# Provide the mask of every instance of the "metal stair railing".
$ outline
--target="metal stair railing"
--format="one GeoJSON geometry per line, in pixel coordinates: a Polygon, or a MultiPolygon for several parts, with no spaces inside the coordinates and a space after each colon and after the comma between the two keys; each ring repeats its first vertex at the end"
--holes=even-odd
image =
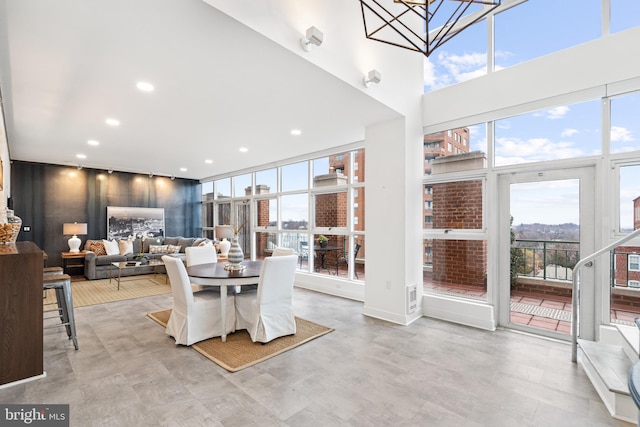
{"type": "Polygon", "coordinates": [[[591,266],[593,261],[600,256],[640,235],[640,229],[636,230],[613,243],[582,259],[576,264],[574,268],[572,288],[572,325],[571,356],[572,363],[577,361],[578,320],[579,316],[579,278],[581,268],[586,265],[591,266]]]}

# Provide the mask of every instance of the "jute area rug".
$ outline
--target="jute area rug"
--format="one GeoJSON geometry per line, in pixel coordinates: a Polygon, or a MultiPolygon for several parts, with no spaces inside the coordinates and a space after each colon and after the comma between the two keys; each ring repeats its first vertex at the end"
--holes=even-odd
{"type": "MultiPolygon", "coordinates": [[[[143,297],[170,293],[171,289],[170,285],[166,280],[164,275],[151,275],[129,276],[121,280],[120,290],[117,289],[117,279],[112,279],[110,284],[109,279],[86,280],[84,281],[71,281],[73,303],[74,307],[78,307],[125,300],[143,297]]],[[[45,305],[43,310],[47,311],[56,309],[56,305],[47,305],[56,301],[55,290],[47,290],[46,295],[43,301],[45,305]]]]}
{"type": "MultiPolygon", "coordinates": [[[[294,348],[335,330],[334,329],[296,317],[296,334],[278,338],[266,344],[252,342],[250,336],[246,330],[241,330],[228,335],[226,342],[222,342],[220,337],[213,338],[193,344],[192,348],[228,371],[233,372],[239,371],[294,348]]],[[[152,319],[165,328],[172,310],[169,309],[146,314],[152,319]]]]}

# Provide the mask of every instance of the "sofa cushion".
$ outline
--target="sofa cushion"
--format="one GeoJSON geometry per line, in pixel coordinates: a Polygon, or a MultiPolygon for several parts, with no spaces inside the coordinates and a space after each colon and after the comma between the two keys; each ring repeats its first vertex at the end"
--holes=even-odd
{"type": "Polygon", "coordinates": [[[140,239],[134,239],[133,242],[133,253],[136,254],[142,253],[143,247],[143,241],[140,239]]]}
{"type": "Polygon", "coordinates": [[[96,256],[106,255],[106,250],[102,241],[103,240],[87,240],[85,244],[85,250],[93,252],[97,255],[96,256]]]}
{"type": "Polygon", "coordinates": [[[123,255],[115,254],[117,255],[107,255],[96,257],[96,266],[103,265],[108,265],[112,263],[110,262],[118,262],[127,261],[127,256],[123,255]]]}
{"type": "Polygon", "coordinates": [[[179,245],[179,240],[183,237],[165,237],[163,243],[161,244],[168,245],[179,245]]]}
{"type": "Polygon", "coordinates": [[[192,246],[199,246],[201,243],[206,241],[208,239],[204,238],[196,238],[193,243],[192,246]]]}
{"type": "Polygon", "coordinates": [[[150,253],[149,247],[152,245],[162,245],[164,239],[159,237],[157,238],[148,238],[143,240],[143,247],[141,252],[146,253],[150,253]]]}
{"type": "Polygon", "coordinates": [[[103,238],[103,242],[106,252],[107,255],[120,255],[120,251],[119,249],[118,242],[115,240],[104,240],[103,238]]]}
{"type": "Polygon", "coordinates": [[[186,247],[192,246],[195,240],[195,238],[180,238],[178,241],[177,245],[180,246],[181,246],[180,253],[184,253],[186,247]]]}

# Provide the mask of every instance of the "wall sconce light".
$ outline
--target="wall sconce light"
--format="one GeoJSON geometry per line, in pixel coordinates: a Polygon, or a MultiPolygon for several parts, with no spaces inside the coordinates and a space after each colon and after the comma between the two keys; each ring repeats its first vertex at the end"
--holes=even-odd
{"type": "Polygon", "coordinates": [[[77,170],[82,170],[83,168],[83,166],[81,165],[77,165],[77,170]]]}
{"type": "Polygon", "coordinates": [[[173,175],[169,178],[173,181],[175,180],[175,176],[173,175]]]}
{"type": "Polygon", "coordinates": [[[308,52],[312,44],[316,46],[320,46],[323,41],[323,34],[320,30],[313,26],[308,28],[306,32],[306,36],[301,38],[300,42],[303,49],[308,52]]]}
{"type": "Polygon", "coordinates": [[[372,83],[374,83],[378,84],[381,80],[381,73],[374,69],[369,71],[367,75],[363,78],[363,82],[365,87],[369,87],[372,83]]]}
{"type": "Polygon", "coordinates": [[[148,176],[150,177],[148,178],[153,178],[153,173],[150,172],[148,176]]]}

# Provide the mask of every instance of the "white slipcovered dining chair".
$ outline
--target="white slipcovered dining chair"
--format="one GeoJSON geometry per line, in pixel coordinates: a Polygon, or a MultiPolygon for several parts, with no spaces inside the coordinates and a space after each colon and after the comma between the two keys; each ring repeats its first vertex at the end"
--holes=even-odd
{"type": "Polygon", "coordinates": [[[295,255],[295,250],[290,248],[280,247],[275,247],[272,252],[272,256],[280,256],[291,255],[295,255]]]}
{"type": "Polygon", "coordinates": [[[260,276],[257,293],[237,294],[235,298],[236,320],[236,329],[246,329],[249,333],[252,341],[265,343],[279,337],[294,334],[296,330],[296,324],[292,306],[293,288],[296,273],[297,255],[292,255],[265,257],[260,276]]]}
{"type": "MultiPolygon", "coordinates": [[[[174,302],[172,311],[166,329],[166,333],[175,339],[176,344],[189,345],[210,338],[222,335],[222,321],[220,313],[220,295],[212,292],[193,292],[186,268],[181,259],[166,255],[162,257],[171,285],[174,302]]],[[[228,295],[226,301],[226,333],[231,333],[235,331],[234,295],[228,295]]]]}
{"type": "MultiPolygon", "coordinates": [[[[186,262],[187,267],[194,265],[209,263],[217,263],[217,252],[215,246],[193,246],[185,248],[186,262]]],[[[194,292],[201,291],[208,291],[219,292],[219,288],[215,287],[192,284],[191,285],[194,292]]]]}

